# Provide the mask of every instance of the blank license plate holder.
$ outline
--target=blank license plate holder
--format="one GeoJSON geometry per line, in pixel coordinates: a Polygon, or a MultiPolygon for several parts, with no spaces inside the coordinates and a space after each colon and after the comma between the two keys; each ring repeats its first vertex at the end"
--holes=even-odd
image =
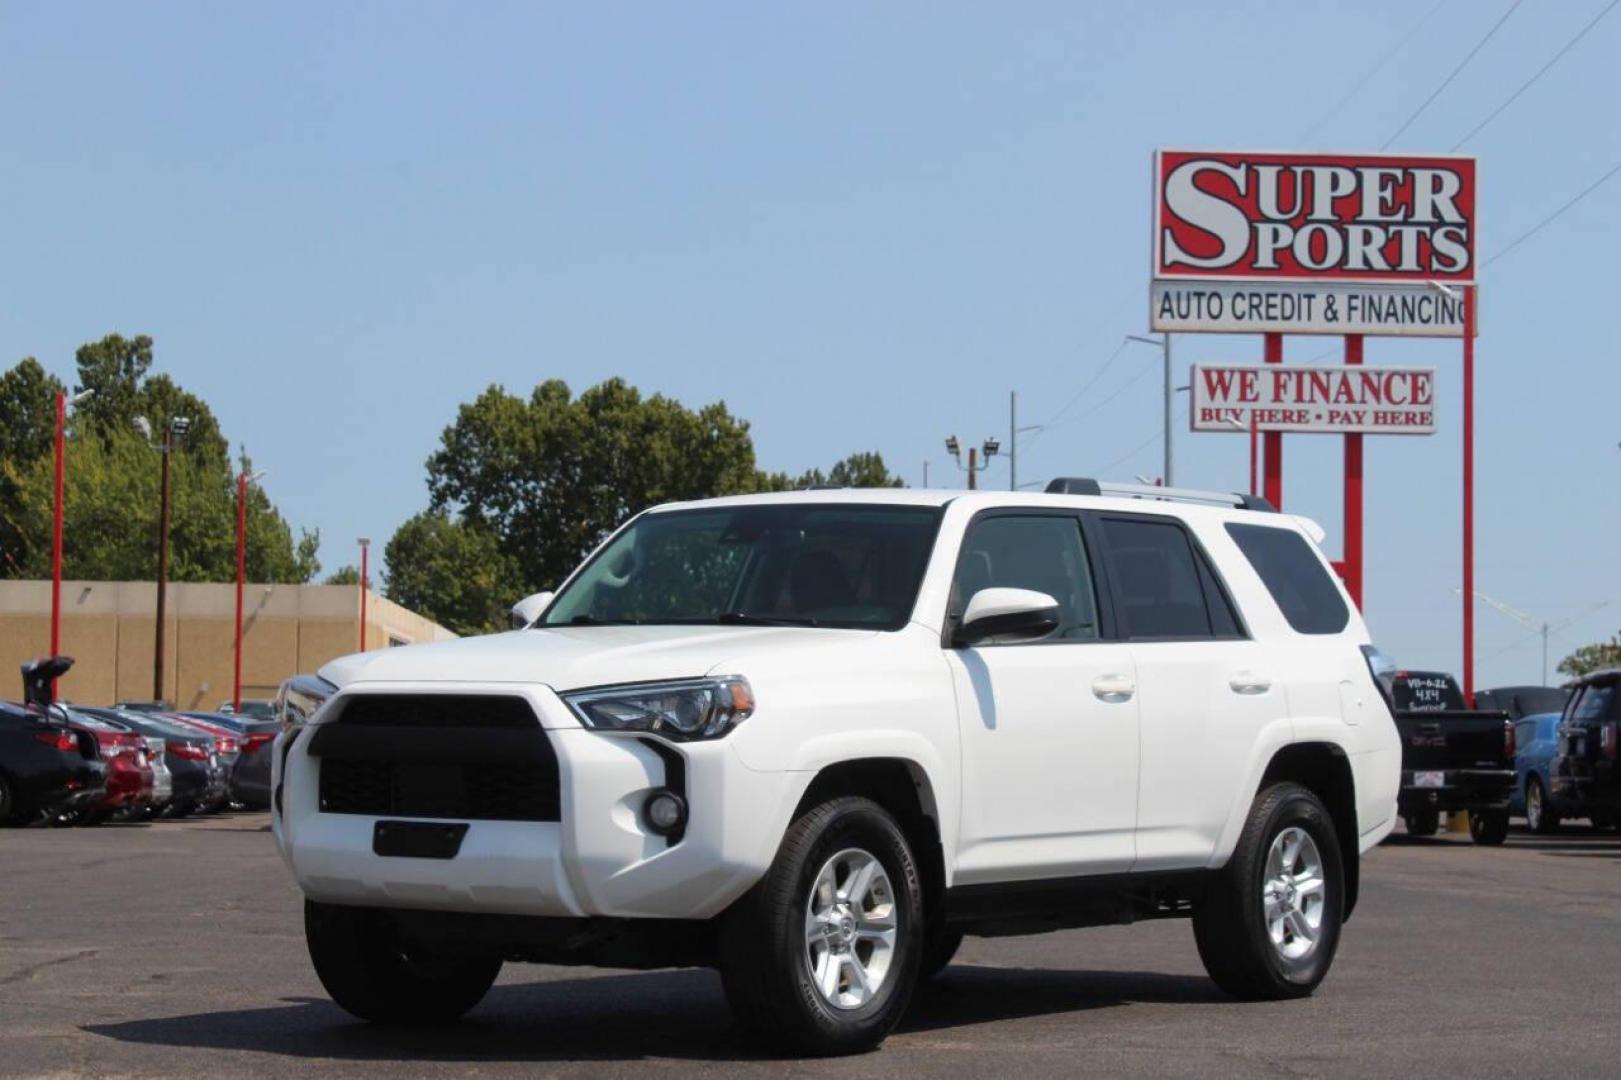
{"type": "Polygon", "coordinates": [[[1426,788],[1430,789],[1441,788],[1445,786],[1445,771],[1419,771],[1414,773],[1414,786],[1418,788],[1426,788]]]}
{"type": "Polygon", "coordinates": [[[469,827],[468,823],[456,823],[383,820],[374,824],[373,851],[377,856],[437,859],[452,859],[457,855],[469,827]]]}

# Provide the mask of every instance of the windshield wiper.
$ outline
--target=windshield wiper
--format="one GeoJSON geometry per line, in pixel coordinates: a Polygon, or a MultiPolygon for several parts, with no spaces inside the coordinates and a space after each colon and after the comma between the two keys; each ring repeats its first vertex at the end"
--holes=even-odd
{"type": "Polygon", "coordinates": [[[757,615],[739,611],[717,614],[715,621],[722,624],[766,626],[801,626],[816,627],[819,623],[812,617],[777,617],[757,615]]]}
{"type": "Polygon", "coordinates": [[[626,619],[605,619],[582,613],[571,618],[568,624],[578,626],[590,626],[595,625],[599,626],[612,625],[640,625],[640,620],[626,619]]]}

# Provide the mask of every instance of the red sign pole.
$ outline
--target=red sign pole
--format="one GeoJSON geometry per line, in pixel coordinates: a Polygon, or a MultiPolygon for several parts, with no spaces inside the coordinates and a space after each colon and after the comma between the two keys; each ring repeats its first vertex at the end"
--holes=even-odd
{"type": "Polygon", "coordinates": [[[1463,332],[1463,482],[1462,533],[1463,537],[1462,642],[1463,652],[1462,675],[1464,698],[1472,709],[1474,701],[1474,424],[1474,365],[1475,287],[1464,285],[1463,332]]]}
{"type": "MultiPolygon", "coordinates": [[[[1363,434],[1344,435],[1344,472],[1343,495],[1344,542],[1343,546],[1344,578],[1348,592],[1359,610],[1363,609],[1363,434]]],[[[1364,340],[1363,335],[1346,335],[1345,340],[1345,363],[1354,366],[1363,364],[1364,340]]]]}
{"type": "Polygon", "coordinates": [[[237,493],[236,578],[233,695],[233,708],[240,713],[241,705],[243,599],[245,571],[246,508],[248,477],[247,469],[245,465],[238,476],[237,493]]]}
{"type": "MultiPolygon", "coordinates": [[[[1283,463],[1282,432],[1269,431],[1264,434],[1264,470],[1265,498],[1277,509],[1281,510],[1283,505],[1283,484],[1282,469],[1283,463]]],[[[1264,337],[1264,361],[1269,364],[1281,364],[1283,359],[1283,336],[1279,333],[1266,333],[1264,337]]]]}

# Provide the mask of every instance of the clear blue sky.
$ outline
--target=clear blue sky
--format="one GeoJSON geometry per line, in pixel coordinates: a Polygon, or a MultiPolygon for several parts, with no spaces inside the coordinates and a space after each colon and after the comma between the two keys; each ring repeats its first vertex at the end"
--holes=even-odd
{"type": "MultiPolygon", "coordinates": [[[[752,423],[762,466],[793,471],[873,448],[910,480],[961,483],[941,440],[1006,436],[1008,390],[1019,390],[1026,422],[1041,423],[1097,374],[1125,333],[1146,331],[1150,150],[1159,145],[1372,150],[1388,139],[1508,6],[1448,0],[1391,56],[1434,3],[953,4],[31,4],[0,2],[0,245],[0,361],[32,354],[66,377],[76,345],[111,331],[155,337],[160,367],[212,403],[228,435],[271,472],[266,487],[294,524],[320,528],[327,569],[354,560],[353,537],[383,538],[425,503],[424,462],[458,405],[494,381],[520,393],[553,376],[579,389],[615,374],[693,405],[719,398],[752,423]],[[1334,109],[1387,56],[1384,69],[1334,109]]],[[[1621,626],[1621,381],[1609,246],[1621,244],[1621,177],[1482,274],[1478,588],[1556,623],[1605,598],[1619,603],[1555,637],[1555,654],[1621,626]]],[[[1441,425],[1436,437],[1368,439],[1368,615],[1377,639],[1409,666],[1459,667],[1459,346],[1373,340],[1367,362],[1430,362],[1440,367],[1441,425]]],[[[1620,14],[1608,18],[1463,149],[1480,154],[1482,255],[1489,256],[1621,160],[1621,140],[1603,107],[1621,98],[1620,14]]],[[[1121,353],[1069,416],[1110,403],[1029,443],[1021,475],[1158,472],[1158,356],[1136,346],[1121,353]]],[[[1606,1],[1526,3],[1397,142],[1396,149],[1445,151],[1559,49],[1606,1]]],[[[1339,552],[1339,439],[1289,439],[1286,505],[1321,520],[1339,552]]],[[[1246,482],[1245,437],[1190,433],[1178,407],[1179,484],[1236,487],[1246,482]]],[[[1538,678],[1539,648],[1521,626],[1479,609],[1481,684],[1538,678]]],[[[1179,361],[1258,359],[1257,338],[1182,337],[1179,361]]],[[[1319,358],[1335,340],[1292,338],[1288,359],[1319,358]]]]}

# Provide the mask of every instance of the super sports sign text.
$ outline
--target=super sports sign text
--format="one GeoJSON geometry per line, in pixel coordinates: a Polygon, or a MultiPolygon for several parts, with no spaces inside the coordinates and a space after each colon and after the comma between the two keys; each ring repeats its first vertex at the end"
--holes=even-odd
{"type": "Polygon", "coordinates": [[[1475,158],[1453,156],[1165,151],[1156,153],[1154,278],[1469,283],[1475,278],[1475,158]]]}

